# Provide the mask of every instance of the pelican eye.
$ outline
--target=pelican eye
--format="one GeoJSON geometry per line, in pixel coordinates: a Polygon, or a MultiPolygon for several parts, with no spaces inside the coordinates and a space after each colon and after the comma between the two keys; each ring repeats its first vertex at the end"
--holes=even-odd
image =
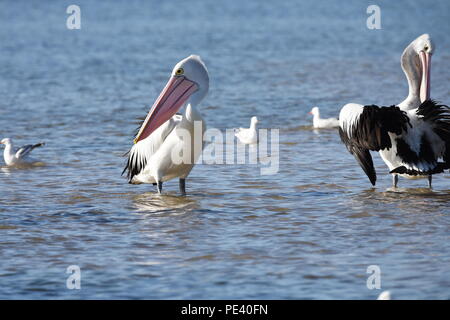
{"type": "Polygon", "coordinates": [[[176,70],[175,75],[183,75],[184,73],[184,69],[182,68],[180,68],[176,70]]]}
{"type": "Polygon", "coordinates": [[[429,48],[428,45],[425,45],[424,48],[425,51],[428,51],[429,48]]]}

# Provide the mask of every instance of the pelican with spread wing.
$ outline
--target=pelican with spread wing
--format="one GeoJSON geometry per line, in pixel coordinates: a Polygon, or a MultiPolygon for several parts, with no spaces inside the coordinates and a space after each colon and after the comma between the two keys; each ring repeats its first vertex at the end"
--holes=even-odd
{"type": "Polygon", "coordinates": [[[376,181],[376,173],[370,151],[378,151],[393,176],[393,186],[397,187],[399,175],[406,178],[414,178],[427,177],[431,189],[432,175],[450,168],[450,109],[430,99],[430,77],[431,57],[434,51],[434,46],[428,34],[424,34],[410,43],[404,51],[401,58],[401,64],[408,81],[409,89],[409,94],[405,100],[399,104],[386,107],[380,107],[373,105],[363,105],[352,103],[345,105],[342,109],[339,117],[340,127],[339,131],[342,140],[351,154],[352,153],[374,186],[376,181]]]}

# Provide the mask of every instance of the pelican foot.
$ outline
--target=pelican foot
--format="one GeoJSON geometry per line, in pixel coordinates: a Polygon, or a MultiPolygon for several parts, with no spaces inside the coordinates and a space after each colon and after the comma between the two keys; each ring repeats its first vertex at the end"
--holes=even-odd
{"type": "Polygon", "coordinates": [[[160,181],[158,181],[157,185],[158,193],[161,194],[162,192],[162,184],[164,184],[160,181]]]}
{"type": "Polygon", "coordinates": [[[185,184],[185,179],[181,179],[180,177],[179,182],[179,187],[181,195],[184,195],[182,196],[186,195],[185,184]]]}
{"type": "Polygon", "coordinates": [[[399,175],[395,174],[393,176],[393,187],[396,188],[397,188],[398,182],[398,176],[399,175]]]}

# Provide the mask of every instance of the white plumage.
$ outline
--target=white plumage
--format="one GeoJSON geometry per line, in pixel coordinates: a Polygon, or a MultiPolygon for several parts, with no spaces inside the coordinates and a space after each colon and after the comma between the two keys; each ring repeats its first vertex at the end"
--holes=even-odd
{"type": "Polygon", "coordinates": [[[241,143],[246,144],[256,144],[258,141],[257,126],[258,120],[256,116],[252,116],[250,123],[250,128],[243,128],[235,129],[235,135],[241,143]]]}
{"type": "Polygon", "coordinates": [[[12,139],[8,138],[4,138],[0,143],[5,145],[4,156],[5,165],[10,166],[24,164],[30,164],[38,162],[29,156],[32,150],[36,148],[44,145],[44,143],[40,143],[32,145],[25,145],[21,147],[16,150],[13,146],[12,139]]]}
{"type": "Polygon", "coordinates": [[[317,107],[313,107],[309,113],[313,115],[313,127],[317,129],[324,128],[335,128],[339,127],[339,120],[335,118],[323,118],[325,119],[320,118],[320,112],[318,107],[316,106],[317,107]]]}
{"type": "Polygon", "coordinates": [[[391,300],[391,296],[390,291],[384,291],[380,293],[377,299],[378,300],[391,300]]]}
{"type": "Polygon", "coordinates": [[[207,127],[199,113],[194,111],[191,105],[188,105],[184,115],[176,115],[162,125],[157,129],[147,138],[136,143],[130,151],[130,158],[136,157],[137,163],[145,163],[142,170],[129,181],[135,184],[165,182],[177,178],[185,179],[189,174],[199,157],[202,149],[198,149],[196,153],[193,143],[187,148],[183,139],[186,132],[194,139],[194,120],[201,124],[202,129],[201,136],[207,127]],[[171,153],[175,150],[184,150],[189,150],[193,153],[191,159],[185,163],[175,163],[174,159],[177,155],[171,153]]]}

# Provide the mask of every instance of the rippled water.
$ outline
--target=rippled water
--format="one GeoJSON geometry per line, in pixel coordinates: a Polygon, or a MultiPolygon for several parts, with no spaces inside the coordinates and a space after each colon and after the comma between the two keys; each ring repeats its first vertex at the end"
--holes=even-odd
{"type": "Polygon", "coordinates": [[[434,177],[434,191],[426,189],[426,180],[400,180],[400,190],[390,190],[391,179],[377,154],[378,187],[372,189],[366,177],[342,145],[336,130],[311,131],[308,110],[318,104],[324,116],[336,116],[342,105],[348,102],[394,104],[404,99],[408,88],[399,64],[400,53],[409,42],[422,33],[430,32],[437,46],[432,65],[432,97],[449,105],[450,28],[448,23],[449,1],[435,1],[432,7],[420,1],[380,1],[383,30],[367,30],[366,23],[368,1],[334,1],[321,4],[316,1],[285,1],[282,5],[272,1],[167,1],[163,3],[129,0],[125,2],[76,1],[82,12],[82,30],[66,30],[66,3],[3,1],[0,5],[0,135],[12,137],[20,144],[44,141],[48,144],[34,153],[47,165],[25,169],[0,168],[0,298],[201,298],[374,299],[381,290],[367,290],[367,266],[378,265],[382,273],[382,289],[391,291],[394,299],[450,298],[449,174],[434,177]],[[136,118],[143,116],[165,82],[174,63],[191,53],[200,54],[210,70],[210,93],[200,109],[209,126],[224,129],[248,125],[250,117],[257,114],[262,128],[280,128],[280,169],[277,175],[260,175],[259,165],[197,165],[187,181],[188,197],[179,197],[177,181],[166,183],[163,196],[158,196],[151,185],[129,185],[121,175],[125,152],[130,148],[136,118]],[[66,267],[79,264],[82,273],[81,290],[66,289],[66,267]]]}

